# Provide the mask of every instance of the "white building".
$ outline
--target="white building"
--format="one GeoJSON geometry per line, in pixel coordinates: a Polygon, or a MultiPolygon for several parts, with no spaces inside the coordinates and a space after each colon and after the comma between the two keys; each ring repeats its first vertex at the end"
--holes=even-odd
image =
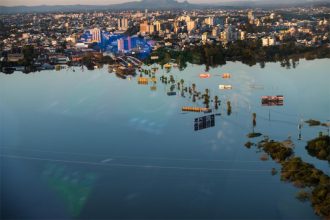
{"type": "Polygon", "coordinates": [[[254,23],[254,19],[255,19],[253,11],[252,10],[248,12],[248,20],[250,24],[253,24],[254,23]]]}
{"type": "Polygon", "coordinates": [[[262,39],[262,46],[264,47],[268,46],[272,46],[276,45],[276,39],[272,37],[265,37],[263,38],[262,39]]]}
{"type": "Polygon", "coordinates": [[[120,18],[122,19],[118,19],[118,30],[127,30],[128,28],[128,19],[126,18],[120,18]]]}
{"type": "Polygon", "coordinates": [[[208,33],[206,32],[204,33],[203,33],[202,37],[202,41],[205,42],[207,41],[208,37],[208,33]]]}
{"type": "Polygon", "coordinates": [[[205,18],[204,23],[205,21],[205,24],[212,26],[214,25],[214,17],[207,17],[209,18],[205,18]]]}
{"type": "Polygon", "coordinates": [[[187,24],[187,31],[190,32],[196,28],[196,22],[194,21],[190,21],[186,22],[187,24]]]}

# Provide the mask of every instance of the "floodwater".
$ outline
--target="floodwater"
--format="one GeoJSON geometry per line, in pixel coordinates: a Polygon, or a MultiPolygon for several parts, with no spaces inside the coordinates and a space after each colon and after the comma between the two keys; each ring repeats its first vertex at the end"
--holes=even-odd
{"type": "Polygon", "coordinates": [[[255,131],[279,141],[291,138],[295,145],[295,154],[330,175],[329,163],[310,157],[305,149],[306,141],[318,136],[319,132],[327,132],[325,127],[309,127],[306,123],[302,128],[300,141],[298,125],[302,120],[315,119],[325,122],[330,119],[330,88],[329,60],[301,61],[295,69],[282,68],[279,63],[266,64],[264,69],[257,65],[252,67],[239,63],[230,62],[223,66],[209,70],[211,77],[207,79],[199,79],[199,74],[205,72],[205,66],[189,65],[183,72],[174,67],[167,73],[161,68],[156,72],[157,84],[139,85],[136,77],[131,79],[118,78],[106,68],[90,71],[77,68],[58,71],[45,71],[28,74],[17,72],[11,75],[0,74],[0,120],[1,218],[12,218],[67,219],[74,218],[107,219],[114,218],[135,219],[139,218],[202,219],[318,219],[309,203],[303,203],[296,199],[296,194],[299,190],[291,184],[280,181],[280,173],[274,176],[270,173],[272,168],[280,169],[280,165],[271,160],[260,161],[262,153],[253,148],[248,149],[243,145],[249,140],[246,135],[252,131],[252,112],[258,116],[255,131]],[[170,86],[161,83],[159,76],[172,74],[177,82],[183,78],[185,86],[191,86],[194,82],[201,93],[207,88],[212,98],[217,95],[221,102],[220,108],[212,113],[222,114],[215,116],[215,126],[194,132],[194,119],[210,114],[198,113],[181,113],[182,106],[203,106],[201,102],[193,103],[189,93],[167,96],[170,86]],[[268,107],[260,105],[262,95],[284,95],[284,105],[268,107]],[[219,90],[219,84],[232,85],[232,90],[219,90]],[[231,79],[221,79],[221,73],[231,73],[231,79]],[[227,101],[231,102],[231,115],[227,114],[227,101]]]}

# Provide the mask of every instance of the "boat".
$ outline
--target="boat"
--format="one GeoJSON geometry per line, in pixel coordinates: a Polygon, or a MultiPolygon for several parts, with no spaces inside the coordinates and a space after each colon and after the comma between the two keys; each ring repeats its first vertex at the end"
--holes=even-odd
{"type": "Polygon", "coordinates": [[[231,74],[227,73],[223,73],[225,74],[222,74],[222,78],[226,79],[231,78],[231,74]]]}
{"type": "Polygon", "coordinates": [[[209,78],[212,76],[208,73],[201,73],[203,74],[199,74],[199,77],[204,79],[209,78]]]}
{"type": "Polygon", "coordinates": [[[163,66],[168,69],[172,67],[172,65],[168,63],[163,66]]]}
{"type": "Polygon", "coordinates": [[[232,85],[219,85],[219,89],[222,90],[231,90],[232,89],[232,85]]]}

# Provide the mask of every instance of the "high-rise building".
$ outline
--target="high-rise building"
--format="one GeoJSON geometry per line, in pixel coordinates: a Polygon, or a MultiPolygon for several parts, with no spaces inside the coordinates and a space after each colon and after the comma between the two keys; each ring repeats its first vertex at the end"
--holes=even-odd
{"type": "Polygon", "coordinates": [[[148,23],[149,22],[145,21],[144,22],[140,24],[140,33],[148,33],[148,23]]]}
{"type": "Polygon", "coordinates": [[[149,24],[148,27],[148,33],[154,33],[155,31],[155,26],[153,24],[149,24]]]}
{"type": "Polygon", "coordinates": [[[196,28],[196,22],[194,21],[188,21],[187,24],[187,31],[190,32],[196,28]]]}
{"type": "Polygon", "coordinates": [[[202,36],[202,41],[205,42],[207,41],[208,37],[208,33],[206,32],[204,32],[202,36]]]}
{"type": "Polygon", "coordinates": [[[213,37],[217,37],[219,35],[219,31],[220,31],[219,27],[214,27],[212,30],[212,35],[213,37]]]}
{"type": "Polygon", "coordinates": [[[95,42],[100,43],[102,39],[101,38],[101,30],[98,28],[93,28],[95,29],[91,29],[90,32],[92,36],[92,42],[95,42]]]}
{"type": "Polygon", "coordinates": [[[145,34],[154,33],[155,31],[155,25],[153,24],[148,23],[148,21],[144,21],[144,22],[140,24],[140,33],[145,34]]]}
{"type": "Polygon", "coordinates": [[[241,40],[245,40],[246,36],[246,32],[241,30],[238,32],[238,39],[241,40]]]}
{"type": "Polygon", "coordinates": [[[154,24],[155,25],[155,29],[158,33],[159,32],[162,30],[161,26],[161,22],[160,21],[156,21],[154,24]]]}
{"type": "Polygon", "coordinates": [[[120,18],[122,19],[118,19],[118,29],[120,30],[124,30],[124,31],[128,29],[128,19],[126,18],[120,18]]]}
{"type": "Polygon", "coordinates": [[[254,14],[252,10],[248,11],[248,22],[251,24],[255,23],[254,22],[254,18],[255,20],[254,14]]]}
{"type": "Polygon", "coordinates": [[[191,20],[190,16],[186,15],[182,15],[184,16],[180,16],[177,20],[179,21],[183,21],[187,22],[191,21],[191,20]]]}
{"type": "Polygon", "coordinates": [[[273,37],[266,37],[262,38],[262,46],[265,46],[263,47],[268,46],[274,46],[276,43],[276,39],[273,37]]]}
{"type": "Polygon", "coordinates": [[[214,17],[207,17],[209,18],[205,18],[204,23],[205,21],[205,24],[212,26],[214,25],[214,17]]]}
{"type": "Polygon", "coordinates": [[[118,48],[118,52],[123,52],[125,50],[124,39],[125,38],[121,38],[117,40],[118,48]]]}
{"type": "Polygon", "coordinates": [[[178,33],[180,27],[179,22],[174,22],[174,32],[177,33],[178,33]]]}
{"type": "Polygon", "coordinates": [[[128,51],[132,49],[131,39],[132,38],[128,37],[124,39],[124,50],[128,51]]]}
{"type": "Polygon", "coordinates": [[[227,26],[223,32],[221,32],[220,39],[222,42],[226,43],[234,41],[238,40],[237,39],[237,32],[230,24],[228,27],[227,26]]]}

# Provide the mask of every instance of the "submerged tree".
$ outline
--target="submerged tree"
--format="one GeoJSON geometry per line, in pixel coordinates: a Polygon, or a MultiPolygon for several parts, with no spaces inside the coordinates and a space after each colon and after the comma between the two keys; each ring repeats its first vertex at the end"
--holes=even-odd
{"type": "Polygon", "coordinates": [[[231,115],[232,111],[231,106],[231,102],[229,101],[227,101],[227,114],[228,116],[231,115]]]}
{"type": "Polygon", "coordinates": [[[215,109],[218,109],[218,105],[219,101],[218,96],[216,96],[215,95],[214,100],[215,109]]]}
{"type": "Polygon", "coordinates": [[[253,133],[255,133],[256,121],[256,113],[253,113],[252,116],[252,121],[253,133]]]}

